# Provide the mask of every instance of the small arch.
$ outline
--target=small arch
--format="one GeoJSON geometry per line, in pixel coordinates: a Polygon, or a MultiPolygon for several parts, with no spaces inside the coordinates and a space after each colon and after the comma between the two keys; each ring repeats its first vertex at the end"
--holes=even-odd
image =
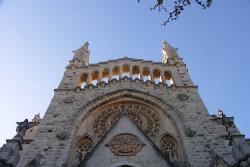
{"type": "Polygon", "coordinates": [[[88,74],[87,73],[83,73],[81,76],[80,81],[80,86],[83,90],[84,88],[87,84],[88,74]]]}
{"type": "Polygon", "coordinates": [[[165,84],[166,82],[167,86],[170,86],[174,84],[172,77],[172,75],[170,71],[165,71],[164,74],[165,80],[165,84]]]}
{"type": "Polygon", "coordinates": [[[178,158],[178,150],[179,152],[177,141],[174,137],[169,134],[166,134],[162,136],[160,140],[160,148],[165,155],[168,156],[169,159],[173,159],[178,158]]]}
{"type": "Polygon", "coordinates": [[[109,69],[105,68],[104,70],[103,68],[102,75],[102,81],[106,82],[107,83],[108,83],[109,77],[109,69]]]}
{"type": "Polygon", "coordinates": [[[143,78],[144,83],[145,82],[149,80],[150,82],[151,78],[150,73],[150,69],[148,67],[144,67],[142,72],[143,78]]]}
{"type": "Polygon", "coordinates": [[[96,85],[98,81],[99,76],[99,72],[98,71],[94,71],[92,74],[92,84],[96,86],[96,85]]]}
{"type": "Polygon", "coordinates": [[[82,137],[77,141],[75,145],[74,156],[72,158],[76,160],[80,160],[79,161],[83,160],[86,154],[91,151],[94,147],[94,143],[92,139],[88,136],[84,136],[82,137]]]}
{"type": "Polygon", "coordinates": [[[115,66],[114,68],[113,66],[112,73],[112,79],[114,79],[114,78],[118,80],[119,80],[119,72],[120,74],[119,66],[115,66]]]}
{"type": "Polygon", "coordinates": [[[136,78],[140,79],[140,71],[139,66],[133,66],[132,69],[132,79],[136,79],[136,78]]]}
{"type": "Polygon", "coordinates": [[[128,64],[124,64],[122,67],[122,77],[126,77],[125,76],[129,77],[130,75],[130,66],[128,64]]]}
{"type": "Polygon", "coordinates": [[[159,69],[154,69],[153,73],[154,81],[157,85],[159,83],[162,82],[161,77],[161,73],[159,69]]]}
{"type": "Polygon", "coordinates": [[[122,67],[122,72],[126,73],[129,72],[130,66],[128,64],[124,64],[122,67]]]}

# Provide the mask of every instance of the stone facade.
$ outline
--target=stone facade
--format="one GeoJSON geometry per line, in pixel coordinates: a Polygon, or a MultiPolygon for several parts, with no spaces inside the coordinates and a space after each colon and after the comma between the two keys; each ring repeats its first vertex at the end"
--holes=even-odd
{"type": "Polygon", "coordinates": [[[88,43],[75,51],[75,55],[66,68],[63,78],[42,120],[34,126],[26,128],[22,137],[19,147],[15,147],[7,153],[17,157],[14,164],[6,163],[10,158],[6,152],[13,142],[8,142],[0,151],[0,167],[9,165],[21,167],[28,166],[61,167],[70,167],[77,166],[96,167],[100,166],[111,167],[125,166],[154,167],[161,166],[190,167],[219,167],[240,166],[245,167],[250,166],[250,147],[249,143],[234,125],[232,117],[226,117],[221,110],[218,115],[210,116],[198,92],[198,87],[192,82],[182,58],[178,55],[176,49],[165,42],[162,52],[163,56],[163,62],[155,62],[129,58],[126,57],[96,64],[88,64],[89,56],[88,43]]]}

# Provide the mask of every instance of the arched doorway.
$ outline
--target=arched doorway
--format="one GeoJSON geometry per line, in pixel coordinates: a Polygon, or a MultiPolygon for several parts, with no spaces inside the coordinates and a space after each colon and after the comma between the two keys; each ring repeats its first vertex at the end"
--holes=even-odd
{"type": "MultiPolygon", "coordinates": [[[[109,164],[118,167],[128,166],[133,165],[130,167],[141,166],[141,164],[133,161],[133,158],[129,161],[123,156],[120,156],[113,153],[107,154],[102,148],[108,149],[107,144],[111,141],[110,135],[112,138],[112,131],[107,135],[113,127],[118,126],[122,121],[130,121],[126,125],[130,125],[131,120],[132,125],[136,127],[135,133],[132,133],[129,128],[127,129],[121,128],[123,133],[127,133],[138,134],[137,131],[141,131],[144,136],[139,136],[141,139],[146,138],[156,143],[157,148],[164,154],[168,157],[168,153],[164,146],[168,146],[170,140],[165,140],[165,136],[166,134],[174,138],[174,154],[173,155],[182,161],[185,157],[180,136],[179,128],[178,127],[181,123],[178,118],[177,111],[174,114],[169,106],[164,103],[164,104],[151,96],[128,90],[119,91],[108,94],[105,99],[97,99],[94,106],[90,105],[86,110],[84,109],[78,113],[77,121],[77,127],[74,133],[74,138],[69,155],[69,163],[73,162],[76,156],[75,155],[76,149],[75,145],[82,136],[89,136],[92,140],[95,146],[99,146],[90,154],[89,158],[83,162],[87,164],[91,164],[95,162],[94,155],[101,152],[105,155],[108,164],[110,158],[119,157],[119,164],[109,164]],[[126,119],[120,119],[126,117],[126,119]],[[127,162],[131,162],[128,165],[127,162]]],[[[156,156],[160,162],[165,163],[159,156],[156,156]]],[[[153,149],[152,156],[156,154],[153,149]]],[[[144,142],[148,147],[147,142],[144,142]]],[[[154,163],[153,161],[148,163],[154,163]]],[[[172,149],[172,142],[171,147],[172,149]]]]}

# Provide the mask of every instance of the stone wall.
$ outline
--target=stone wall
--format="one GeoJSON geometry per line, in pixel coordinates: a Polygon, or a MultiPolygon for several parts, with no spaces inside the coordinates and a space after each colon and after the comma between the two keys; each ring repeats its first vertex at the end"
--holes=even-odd
{"type": "Polygon", "coordinates": [[[40,128],[35,138],[34,142],[26,146],[21,154],[21,159],[18,166],[23,166],[37,154],[40,153],[44,156],[41,160],[41,166],[60,166],[67,161],[67,157],[70,151],[70,147],[74,138],[74,133],[76,129],[77,122],[80,119],[85,119],[91,111],[95,107],[113,99],[123,96],[125,97],[130,95],[136,99],[143,99],[150,102],[160,109],[169,114],[179,129],[187,157],[187,159],[192,166],[199,167],[209,166],[210,160],[210,156],[209,152],[212,148],[219,155],[223,157],[228,163],[232,163],[233,159],[231,153],[231,148],[228,144],[228,140],[224,140],[222,136],[226,135],[226,131],[225,127],[210,120],[210,116],[207,111],[197,91],[197,87],[193,86],[178,86],[174,85],[168,88],[165,84],[160,84],[156,85],[152,82],[144,82],[140,80],[132,80],[125,77],[119,81],[113,80],[107,84],[100,84],[96,87],[90,86],[84,89],[59,89],[55,90],[55,94],[41,123],[40,128]],[[57,135],[61,133],[65,135],[60,140],[57,135]]]}

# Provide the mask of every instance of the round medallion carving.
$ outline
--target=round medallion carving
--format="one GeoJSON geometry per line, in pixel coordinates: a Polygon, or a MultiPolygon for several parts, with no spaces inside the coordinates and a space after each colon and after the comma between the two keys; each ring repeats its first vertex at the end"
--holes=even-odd
{"type": "Polygon", "coordinates": [[[140,141],[138,137],[132,134],[124,133],[125,134],[120,134],[114,137],[109,144],[106,144],[115,155],[125,156],[134,155],[138,152],[139,152],[142,147],[146,145],[140,141]]]}

